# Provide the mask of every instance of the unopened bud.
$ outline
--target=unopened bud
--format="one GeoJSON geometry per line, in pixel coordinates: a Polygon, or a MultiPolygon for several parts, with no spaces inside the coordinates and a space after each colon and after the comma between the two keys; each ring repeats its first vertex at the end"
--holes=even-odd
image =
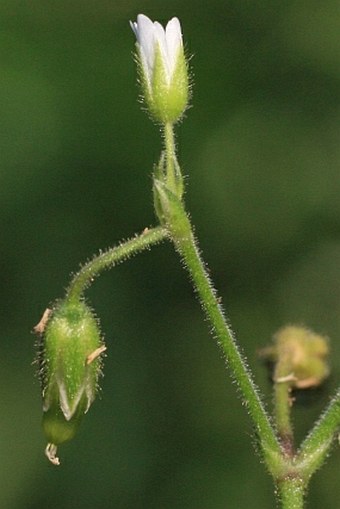
{"type": "Polygon", "coordinates": [[[144,100],[151,115],[157,122],[166,123],[174,123],[181,117],[187,106],[189,95],[189,85],[187,63],[184,52],[180,22],[177,18],[172,18],[167,24],[165,30],[160,23],[151,21],[147,16],[139,14],[136,22],[129,22],[136,36],[137,42],[137,58],[144,100]]]}

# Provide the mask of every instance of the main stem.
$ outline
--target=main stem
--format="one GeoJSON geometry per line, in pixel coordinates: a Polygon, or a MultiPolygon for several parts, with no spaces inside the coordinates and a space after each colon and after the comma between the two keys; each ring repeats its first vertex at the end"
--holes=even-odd
{"type": "Polygon", "coordinates": [[[229,327],[224,316],[223,311],[215,292],[211,284],[203,262],[199,254],[194,238],[188,218],[182,218],[182,224],[180,230],[177,230],[175,225],[171,230],[175,244],[191,276],[195,288],[200,298],[201,304],[207,316],[213,327],[213,330],[224,353],[231,370],[242,392],[243,399],[249,410],[249,412],[255,425],[265,454],[274,455],[281,455],[281,449],[275,434],[259,396],[254,383],[234,339],[232,332],[229,327]],[[183,230],[185,224],[185,235],[183,230]]]}
{"type": "Polygon", "coordinates": [[[292,478],[288,478],[281,481],[278,486],[278,492],[279,498],[281,502],[282,509],[303,509],[304,505],[304,501],[305,491],[304,482],[300,477],[292,478]]]}
{"type": "Polygon", "coordinates": [[[169,227],[174,243],[184,262],[185,266],[189,272],[195,289],[199,296],[202,307],[212,326],[213,331],[223,351],[234,378],[238,384],[243,398],[256,429],[262,448],[264,459],[267,467],[273,476],[277,487],[277,493],[282,509],[303,509],[305,490],[309,479],[304,474],[304,470],[301,464],[296,464],[292,448],[291,429],[288,414],[288,390],[283,395],[284,417],[281,422],[288,434],[287,444],[283,443],[282,436],[278,440],[258,393],[250,372],[247,367],[225,318],[222,308],[199,253],[189,220],[182,206],[177,204],[175,212],[170,219],[169,227]]]}
{"type": "Polygon", "coordinates": [[[176,168],[180,177],[180,169],[176,159],[174,137],[172,125],[164,125],[166,156],[166,174],[162,180],[155,176],[154,189],[161,209],[160,220],[165,221],[169,234],[189,273],[205,314],[212,326],[212,330],[224,354],[233,376],[237,383],[258,435],[266,465],[273,476],[276,486],[276,493],[280,501],[282,509],[302,509],[307,485],[313,470],[323,454],[319,453],[311,466],[304,455],[298,456],[294,453],[293,432],[290,417],[291,397],[290,399],[291,379],[284,363],[276,371],[275,395],[276,405],[275,411],[277,435],[261,400],[251,374],[239,349],[224,314],[221,304],[213,287],[198,248],[189,219],[182,201],[182,195],[175,183],[175,172],[176,168]]]}

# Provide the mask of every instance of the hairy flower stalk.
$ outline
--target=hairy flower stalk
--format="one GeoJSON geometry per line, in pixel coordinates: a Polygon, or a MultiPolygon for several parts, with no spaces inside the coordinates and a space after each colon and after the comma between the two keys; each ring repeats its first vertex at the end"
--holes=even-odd
{"type": "Polygon", "coordinates": [[[137,59],[142,89],[143,97],[150,114],[156,121],[164,124],[169,123],[175,123],[183,114],[187,106],[189,94],[189,89],[187,63],[183,48],[181,28],[178,18],[173,18],[167,23],[165,30],[159,22],[152,22],[146,15],[138,14],[136,22],[129,22],[136,36],[137,42],[137,59]]]}
{"type": "Polygon", "coordinates": [[[43,314],[45,318],[37,331],[42,333],[42,343],[39,356],[40,375],[43,401],[43,428],[48,441],[46,455],[52,463],[59,464],[59,460],[56,455],[58,445],[73,438],[84,414],[87,412],[95,398],[98,387],[98,378],[101,372],[101,355],[105,348],[101,338],[97,320],[88,306],[81,301],[71,303],[66,300],[56,306],[52,312],[43,314]]]}
{"type": "Polygon", "coordinates": [[[58,465],[57,446],[73,438],[83,417],[95,398],[98,387],[98,379],[101,373],[102,354],[106,349],[101,339],[98,321],[89,307],[85,304],[83,295],[85,290],[101,272],[164,240],[168,234],[164,227],[145,228],[142,233],[96,256],[81,268],[71,281],[65,299],[57,302],[53,310],[47,309],[34,330],[39,337],[38,365],[42,391],[43,405],[43,427],[48,443],[45,451],[48,458],[53,464],[58,465]]]}

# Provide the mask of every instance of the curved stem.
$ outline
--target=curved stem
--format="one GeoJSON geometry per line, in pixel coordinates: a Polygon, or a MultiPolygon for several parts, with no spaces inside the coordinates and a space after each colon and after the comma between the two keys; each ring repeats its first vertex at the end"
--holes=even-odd
{"type": "Polygon", "coordinates": [[[150,229],[146,229],[139,235],[107,251],[96,256],[82,267],[72,280],[68,288],[66,297],[70,301],[74,300],[78,301],[81,297],[84,291],[98,274],[105,269],[111,267],[135,254],[144,250],[166,238],[168,234],[166,229],[161,227],[157,227],[150,229]]]}

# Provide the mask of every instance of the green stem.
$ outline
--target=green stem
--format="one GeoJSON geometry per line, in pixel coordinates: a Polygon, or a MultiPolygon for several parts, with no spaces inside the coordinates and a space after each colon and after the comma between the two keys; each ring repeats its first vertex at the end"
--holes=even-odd
{"type": "Polygon", "coordinates": [[[98,274],[105,269],[111,267],[135,254],[144,250],[166,238],[168,234],[166,229],[161,227],[157,227],[152,229],[146,229],[139,235],[105,252],[100,254],[84,265],[79,272],[75,275],[68,288],[67,293],[67,299],[70,301],[78,301],[81,297],[84,291],[98,274]]]}
{"type": "Polygon", "coordinates": [[[305,475],[310,477],[321,465],[327,456],[336,436],[339,432],[340,426],[340,390],[339,390],[328,407],[314,427],[302,444],[296,459],[297,462],[303,467],[305,475]]]}
{"type": "Polygon", "coordinates": [[[181,203],[172,197],[173,202],[168,204],[166,208],[171,211],[168,217],[169,229],[176,247],[182,258],[185,266],[191,275],[194,287],[198,294],[203,308],[213,328],[213,333],[216,337],[225,355],[226,359],[242,393],[243,399],[255,426],[262,445],[267,464],[273,474],[282,467],[282,453],[281,448],[263,405],[251,375],[241,354],[226,320],[219,300],[213,288],[196,244],[189,220],[181,203]]]}
{"type": "Polygon", "coordinates": [[[294,454],[294,441],[293,430],[291,421],[291,417],[292,397],[291,399],[292,382],[291,353],[290,351],[281,347],[274,373],[274,406],[276,426],[280,441],[284,452],[287,457],[292,457],[294,454]]]}
{"type": "Polygon", "coordinates": [[[304,505],[305,487],[305,483],[301,478],[297,477],[287,477],[279,482],[277,487],[282,509],[303,509],[304,505]]]}
{"type": "Polygon", "coordinates": [[[291,388],[289,382],[279,381],[275,380],[274,387],[275,420],[276,421],[277,429],[281,444],[286,456],[290,457],[294,454],[293,435],[293,431],[291,423],[291,388]]]}
{"type": "Polygon", "coordinates": [[[164,126],[164,137],[166,157],[166,180],[168,188],[176,194],[176,172],[175,163],[176,159],[175,140],[173,126],[173,124],[168,122],[164,126]]]}

